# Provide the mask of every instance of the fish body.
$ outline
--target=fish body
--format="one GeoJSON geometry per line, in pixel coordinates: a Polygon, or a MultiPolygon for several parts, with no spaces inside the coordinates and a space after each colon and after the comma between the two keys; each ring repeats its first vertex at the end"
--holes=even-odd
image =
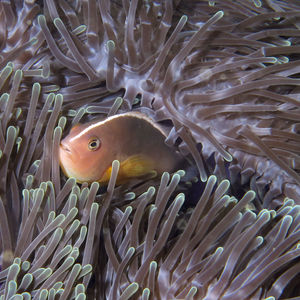
{"type": "Polygon", "coordinates": [[[162,129],[149,118],[141,113],[133,112],[129,112],[123,114],[115,115],[101,121],[75,125],[70,132],[61,142],[59,153],[61,167],[66,176],[75,178],[79,183],[86,182],[90,183],[94,181],[105,183],[109,181],[112,163],[115,159],[120,161],[120,167],[117,179],[118,184],[125,182],[128,180],[148,174],[154,171],[159,175],[165,171],[170,172],[175,170],[181,158],[176,152],[165,144],[165,140],[166,136],[162,129]]]}

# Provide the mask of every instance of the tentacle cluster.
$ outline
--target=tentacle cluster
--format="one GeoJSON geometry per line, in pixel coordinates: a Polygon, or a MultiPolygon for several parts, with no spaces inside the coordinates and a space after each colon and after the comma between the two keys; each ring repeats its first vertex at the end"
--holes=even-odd
{"type": "Polygon", "coordinates": [[[127,110],[133,108],[137,96],[141,99],[140,109],[146,107],[154,109],[156,121],[171,120],[175,128],[170,139],[183,139],[181,148],[184,153],[190,153],[196,161],[202,180],[206,180],[208,172],[202,161],[214,154],[214,163],[207,166],[217,172],[227,165],[222,161],[232,161],[229,172],[231,182],[251,182],[263,200],[265,194],[260,185],[269,185],[270,194],[266,195],[266,201],[270,202],[272,197],[282,195],[294,196],[299,193],[299,153],[298,144],[299,97],[297,88],[299,84],[297,55],[299,51],[298,24],[299,13],[296,3],[287,8],[284,3],[262,5],[258,3],[249,5],[245,3],[217,2],[210,6],[204,1],[182,5],[169,1],[158,2],[154,5],[135,1],[122,3],[107,1],[65,7],[52,1],[46,1],[44,15],[38,16],[38,22],[53,58],[60,62],[60,66],[65,82],[60,84],[61,90],[70,106],[79,107],[88,102],[98,102],[99,97],[104,99],[97,106],[103,106],[107,95],[122,96],[124,100],[123,109],[127,110]],[[195,142],[202,145],[202,158],[194,154],[187,136],[178,133],[185,127],[195,142]],[[50,31],[50,26],[56,29],[59,39],[50,31]],[[236,170],[242,175],[242,179],[236,176],[236,170]],[[282,175],[279,180],[276,175],[279,171],[282,175]]]}
{"type": "Polygon", "coordinates": [[[284,299],[300,295],[297,279],[299,272],[299,206],[300,202],[299,155],[299,28],[300,8],[297,0],[281,1],[154,1],[64,1],[0,1],[0,269],[0,299],[247,299],[284,299]],[[109,185],[106,191],[96,183],[80,186],[72,179],[61,177],[58,160],[58,147],[62,136],[72,126],[82,120],[104,117],[130,110],[139,110],[165,126],[169,134],[166,143],[179,151],[198,167],[200,181],[182,188],[180,181],[184,171],[143,182],[134,182],[126,188],[114,186],[119,164],[115,160],[109,185]]]}

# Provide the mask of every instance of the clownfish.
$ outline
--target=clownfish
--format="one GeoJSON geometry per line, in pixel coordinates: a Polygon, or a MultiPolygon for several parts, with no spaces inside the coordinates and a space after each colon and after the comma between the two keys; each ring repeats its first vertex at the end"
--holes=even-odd
{"type": "Polygon", "coordinates": [[[112,169],[111,165],[114,160],[119,160],[120,164],[117,180],[117,184],[122,184],[133,178],[137,178],[154,172],[160,175],[165,171],[170,172],[175,171],[181,159],[180,155],[176,151],[165,144],[166,135],[162,129],[148,117],[141,113],[135,112],[130,112],[112,116],[97,122],[93,121],[86,124],[78,124],[73,127],[70,132],[60,143],[59,154],[60,165],[64,173],[68,177],[74,177],[78,183],[98,181],[103,184],[107,184],[110,178],[112,169]]]}

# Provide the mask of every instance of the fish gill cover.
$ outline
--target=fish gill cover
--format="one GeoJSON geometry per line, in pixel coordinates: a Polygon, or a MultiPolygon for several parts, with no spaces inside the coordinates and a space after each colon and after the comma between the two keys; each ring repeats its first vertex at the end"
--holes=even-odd
{"type": "Polygon", "coordinates": [[[300,1],[203,1],[127,1],[64,1],[27,1],[0,1],[0,242],[1,260],[0,283],[0,299],[290,299],[299,296],[300,251],[299,247],[300,233],[300,134],[300,88],[299,70],[300,62],[300,1]],[[74,178],[63,177],[59,167],[58,150],[61,138],[77,123],[105,117],[132,110],[142,112],[166,128],[168,145],[177,149],[197,169],[198,179],[183,183],[184,171],[121,186],[115,185],[120,162],[113,161],[111,178],[106,189],[97,183],[77,185],[74,178]]]}

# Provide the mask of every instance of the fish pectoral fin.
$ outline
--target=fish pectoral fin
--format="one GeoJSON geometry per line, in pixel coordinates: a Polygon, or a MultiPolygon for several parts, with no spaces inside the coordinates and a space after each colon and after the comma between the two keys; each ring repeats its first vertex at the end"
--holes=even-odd
{"type": "Polygon", "coordinates": [[[104,173],[102,177],[100,178],[99,183],[108,183],[111,176],[112,168],[112,166],[110,166],[104,173]]]}
{"type": "Polygon", "coordinates": [[[153,171],[153,165],[154,165],[152,160],[146,156],[142,155],[134,155],[125,160],[125,161],[121,162],[120,167],[119,176],[124,177],[130,178],[139,177],[145,175],[153,171]]]}
{"type": "MultiPolygon", "coordinates": [[[[147,157],[148,156],[140,155],[134,155],[121,162],[120,161],[120,165],[117,180],[117,184],[120,184],[131,178],[134,178],[142,176],[149,174],[156,174],[155,170],[153,168],[154,165],[152,160],[147,157]]],[[[109,169],[108,167],[99,181],[101,183],[108,183],[111,176],[112,168],[110,165],[109,169]]]]}

